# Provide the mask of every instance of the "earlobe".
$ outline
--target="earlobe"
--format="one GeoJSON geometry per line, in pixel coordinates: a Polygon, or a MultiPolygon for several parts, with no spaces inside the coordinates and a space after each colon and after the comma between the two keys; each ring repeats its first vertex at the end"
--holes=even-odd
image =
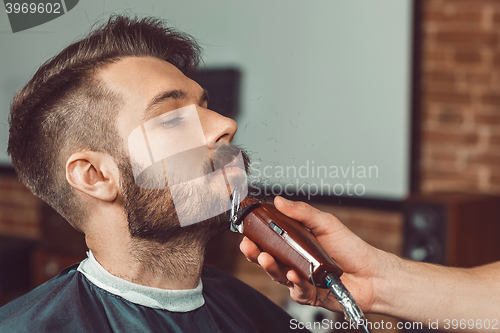
{"type": "Polygon", "coordinates": [[[118,195],[118,174],[116,164],[110,156],[102,152],[83,151],[72,154],[66,163],[66,177],[69,184],[78,190],[92,197],[100,200],[109,202],[115,200],[118,195]]]}

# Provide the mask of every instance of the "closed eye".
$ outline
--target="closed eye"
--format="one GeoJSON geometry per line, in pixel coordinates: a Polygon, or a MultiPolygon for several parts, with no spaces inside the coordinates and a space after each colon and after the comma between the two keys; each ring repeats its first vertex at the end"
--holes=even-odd
{"type": "Polygon", "coordinates": [[[179,125],[183,119],[183,117],[176,117],[167,121],[162,122],[161,125],[164,128],[171,128],[175,127],[179,125]]]}

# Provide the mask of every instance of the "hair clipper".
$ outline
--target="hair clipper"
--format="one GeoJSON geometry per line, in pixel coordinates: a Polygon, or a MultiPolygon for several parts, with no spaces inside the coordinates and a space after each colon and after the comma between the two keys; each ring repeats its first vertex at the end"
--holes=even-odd
{"type": "Polygon", "coordinates": [[[282,214],[272,205],[253,199],[246,198],[240,200],[238,192],[234,191],[232,197],[233,206],[229,215],[230,227],[232,231],[241,233],[246,236],[264,251],[286,266],[291,268],[315,286],[318,299],[322,302],[327,300],[319,298],[316,287],[328,288],[340,304],[344,314],[366,333],[370,333],[364,314],[357,304],[352,296],[340,280],[343,271],[337,264],[321,247],[312,233],[300,223],[282,214]]]}
{"type": "MultiPolygon", "coordinates": [[[[329,273],[339,277],[344,273],[336,263],[321,247],[311,232],[300,223],[282,214],[272,205],[252,199],[246,198],[233,209],[230,215],[231,230],[243,234],[259,246],[261,250],[268,253],[285,265],[293,269],[304,278],[318,287],[327,288],[325,276],[329,273]]],[[[234,203],[240,201],[233,198],[234,203]]]]}

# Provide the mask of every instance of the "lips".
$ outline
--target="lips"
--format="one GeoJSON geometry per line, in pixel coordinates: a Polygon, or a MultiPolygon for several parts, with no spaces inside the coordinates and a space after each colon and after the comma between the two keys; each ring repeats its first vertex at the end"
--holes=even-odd
{"type": "Polygon", "coordinates": [[[241,156],[242,155],[237,155],[233,160],[222,168],[219,169],[215,171],[214,175],[217,176],[217,175],[222,173],[222,171],[227,175],[232,175],[236,174],[240,175],[244,175],[244,171],[242,167],[243,166],[243,162],[241,156]]]}

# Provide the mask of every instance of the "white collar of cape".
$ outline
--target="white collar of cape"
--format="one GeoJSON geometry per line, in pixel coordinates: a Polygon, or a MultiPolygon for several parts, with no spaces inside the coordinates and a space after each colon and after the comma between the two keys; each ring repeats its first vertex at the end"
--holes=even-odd
{"type": "Polygon", "coordinates": [[[195,289],[181,290],[168,290],[140,285],[122,279],[111,274],[102,267],[96,260],[90,250],[87,253],[88,257],[81,262],[77,269],[80,272],[92,283],[98,287],[123,298],[133,303],[152,308],[162,309],[174,312],[186,312],[194,310],[202,306],[205,302],[202,293],[202,285],[201,278],[198,285],[195,289]]]}

